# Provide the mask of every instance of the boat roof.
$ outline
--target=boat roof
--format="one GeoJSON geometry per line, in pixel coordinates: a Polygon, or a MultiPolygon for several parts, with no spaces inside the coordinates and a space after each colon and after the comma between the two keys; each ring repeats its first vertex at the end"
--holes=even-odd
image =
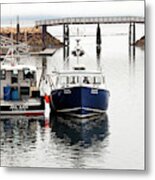
{"type": "Polygon", "coordinates": [[[61,76],[62,74],[62,76],[77,75],[82,76],[87,75],[91,76],[92,74],[92,76],[96,75],[100,75],[104,74],[100,71],[96,71],[98,70],[94,71],[96,70],[92,71],[79,70],[73,71],[74,70],[70,70],[66,71],[63,71],[55,72],[61,76]]]}
{"type": "Polygon", "coordinates": [[[28,65],[18,64],[14,66],[13,66],[9,64],[1,64],[1,70],[11,71],[14,70],[18,70],[29,69],[33,71],[36,71],[37,70],[35,66],[28,65]]]}

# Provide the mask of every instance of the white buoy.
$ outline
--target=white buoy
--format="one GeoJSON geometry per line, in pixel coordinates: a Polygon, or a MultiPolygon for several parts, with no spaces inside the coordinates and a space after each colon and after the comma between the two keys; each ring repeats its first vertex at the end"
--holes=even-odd
{"type": "Polygon", "coordinates": [[[51,113],[50,104],[50,96],[46,95],[44,97],[45,106],[45,110],[44,113],[45,119],[48,119],[49,121],[50,117],[50,111],[51,113]]]}
{"type": "Polygon", "coordinates": [[[44,114],[45,120],[46,122],[50,120],[50,114],[51,110],[50,107],[50,103],[51,89],[49,82],[45,77],[44,81],[43,79],[40,86],[40,92],[41,96],[45,97],[44,98],[44,102],[45,106],[44,114]]]}

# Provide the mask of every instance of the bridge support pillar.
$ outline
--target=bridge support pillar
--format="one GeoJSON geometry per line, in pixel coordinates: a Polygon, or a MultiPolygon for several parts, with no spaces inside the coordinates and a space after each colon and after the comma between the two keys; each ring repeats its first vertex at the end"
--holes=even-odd
{"type": "Polygon", "coordinates": [[[42,27],[42,50],[46,49],[46,39],[47,27],[48,26],[44,25],[42,27]]]}
{"type": "Polygon", "coordinates": [[[16,42],[19,43],[20,37],[20,30],[19,17],[17,17],[17,21],[16,32],[16,42]]]}
{"type": "Polygon", "coordinates": [[[129,46],[134,45],[136,38],[136,28],[135,23],[130,23],[129,28],[129,46]]]}
{"type": "Polygon", "coordinates": [[[96,45],[101,45],[101,31],[99,23],[98,23],[97,27],[96,40],[96,45]]]}
{"type": "Polygon", "coordinates": [[[63,27],[63,36],[64,40],[63,38],[64,46],[69,46],[69,25],[68,24],[64,24],[63,27]]]}

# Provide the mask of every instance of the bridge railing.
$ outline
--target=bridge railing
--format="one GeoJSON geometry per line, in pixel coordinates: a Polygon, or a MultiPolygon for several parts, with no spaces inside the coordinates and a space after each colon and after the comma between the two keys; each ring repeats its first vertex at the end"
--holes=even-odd
{"type": "Polygon", "coordinates": [[[65,18],[53,19],[42,20],[36,21],[36,26],[44,26],[42,25],[52,26],[66,24],[89,24],[104,23],[108,24],[117,23],[128,23],[132,22],[137,23],[144,23],[145,21],[144,17],[130,16],[120,16],[116,17],[111,16],[107,17],[74,17],[70,18],[70,17],[65,18]]]}

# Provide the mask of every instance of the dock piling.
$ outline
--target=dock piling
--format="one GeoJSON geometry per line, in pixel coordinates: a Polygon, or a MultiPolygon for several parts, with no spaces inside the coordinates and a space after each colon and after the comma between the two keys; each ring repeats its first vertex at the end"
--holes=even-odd
{"type": "Polygon", "coordinates": [[[68,24],[64,24],[63,27],[63,36],[64,40],[63,38],[64,46],[69,46],[69,25],[68,24]]]}
{"type": "Polygon", "coordinates": [[[47,27],[48,26],[44,25],[42,27],[42,50],[46,49],[46,39],[47,27]]]}
{"type": "Polygon", "coordinates": [[[129,25],[129,46],[134,45],[136,38],[136,28],[135,23],[132,23],[132,21],[129,25]]]}
{"type": "Polygon", "coordinates": [[[99,23],[98,22],[97,28],[96,39],[96,43],[97,45],[101,45],[101,31],[99,23]]]}
{"type": "Polygon", "coordinates": [[[20,35],[20,27],[19,20],[19,16],[17,16],[17,20],[16,33],[16,42],[19,43],[20,35]]]}

